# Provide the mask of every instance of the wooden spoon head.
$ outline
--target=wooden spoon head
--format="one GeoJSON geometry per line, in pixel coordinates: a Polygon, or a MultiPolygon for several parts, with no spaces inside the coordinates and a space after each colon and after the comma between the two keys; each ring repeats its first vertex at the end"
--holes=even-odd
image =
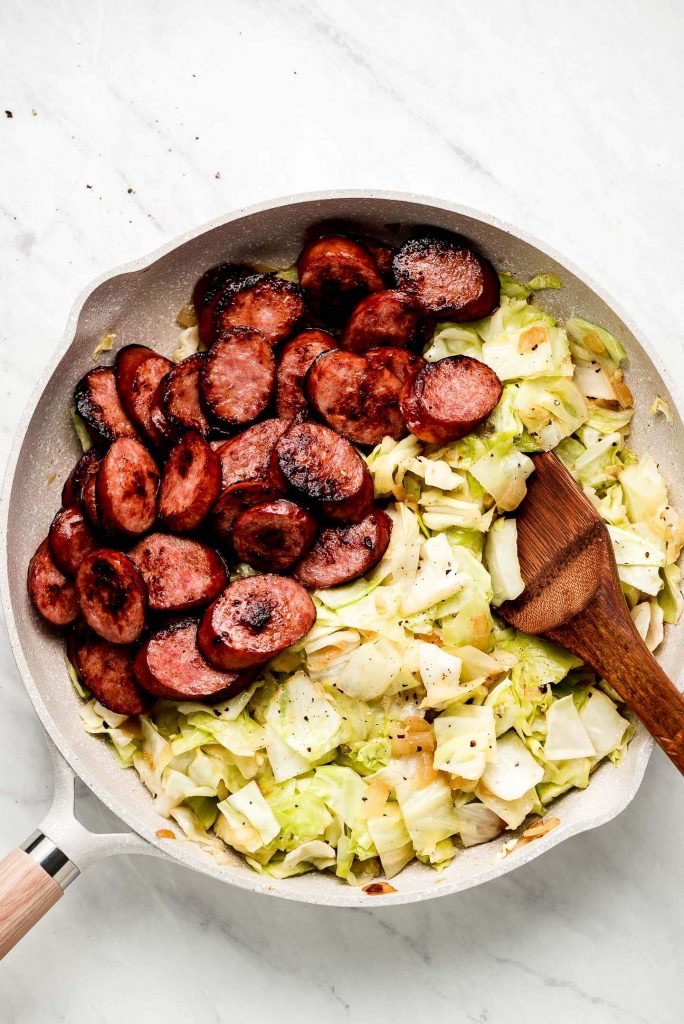
{"type": "Polygon", "coordinates": [[[529,479],[527,494],[517,518],[519,560],[525,589],[518,599],[503,604],[497,611],[512,626],[529,633],[544,633],[573,619],[594,597],[602,584],[619,589],[619,581],[610,539],[605,526],[591,503],[556,456],[549,452],[534,456],[535,471],[529,479]]]}

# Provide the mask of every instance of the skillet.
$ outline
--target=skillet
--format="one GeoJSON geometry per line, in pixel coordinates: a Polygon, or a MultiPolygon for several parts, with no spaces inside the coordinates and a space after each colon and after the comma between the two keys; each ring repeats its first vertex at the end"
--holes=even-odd
{"type": "MultiPolygon", "coordinates": [[[[543,294],[542,305],[556,316],[582,315],[618,335],[628,351],[628,382],[637,399],[630,444],[640,453],[654,452],[670,484],[673,502],[684,508],[682,400],[669,373],[642,332],[587,277],[552,250],[497,219],[441,200],[387,192],[330,192],[288,197],[245,209],[184,235],[151,255],[98,278],[76,300],[58,350],[42,374],[19,425],[9,459],[0,506],[0,586],[10,640],[22,680],[47,733],[56,771],[53,806],[32,837],[0,863],[0,957],[51,907],[75,878],[102,857],[122,853],[139,853],[169,858],[232,885],[258,893],[333,907],[368,907],[369,902],[392,905],[447,895],[491,880],[537,857],[565,839],[610,820],[632,800],[642,780],[653,742],[640,725],[621,766],[601,765],[587,790],[570,792],[553,805],[560,826],[506,858],[500,857],[501,841],[466,849],[441,873],[415,862],[392,880],[397,892],[372,897],[326,873],[312,873],[281,881],[258,875],[236,854],[229,865],[219,865],[195,844],[158,836],[169,824],[154,811],[151,797],[134,772],[121,771],[109,746],[84,732],[78,714],[79,700],[66,673],[62,640],[32,612],[25,587],[26,566],[58,506],[60,486],[80,452],[69,415],[74,383],[93,365],[92,352],[105,333],[116,332],[116,346],[146,342],[168,356],[179,343],[175,315],[191,293],[193,283],[207,267],[224,260],[244,260],[284,267],[293,263],[307,234],[326,226],[400,243],[418,225],[445,229],[465,235],[500,271],[508,270],[523,281],[541,272],[558,274],[564,289],[543,294]],[[89,833],[73,815],[74,776],[78,776],[131,830],[103,836],[89,833]],[[675,422],[649,413],[657,395],[669,401],[675,422]]],[[[659,652],[659,662],[681,688],[684,683],[684,631],[670,628],[659,652]]]]}

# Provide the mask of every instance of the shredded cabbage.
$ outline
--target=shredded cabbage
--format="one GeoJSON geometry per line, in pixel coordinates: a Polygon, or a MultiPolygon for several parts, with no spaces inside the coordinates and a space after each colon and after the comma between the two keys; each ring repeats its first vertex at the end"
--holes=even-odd
{"type": "MultiPolygon", "coordinates": [[[[572,787],[586,788],[592,771],[606,758],[618,763],[634,731],[615,694],[573,655],[549,642],[506,627],[496,616],[496,607],[522,593],[515,517],[534,467],[529,452],[555,449],[606,523],[635,625],[652,650],[662,641],[665,624],[678,622],[684,609],[678,560],[684,541],[684,522],[670,505],[666,482],[653,458],[638,459],[625,445],[633,413],[620,367],[626,355],[617,336],[577,316],[561,324],[534,300],[536,291],[562,286],[553,274],[539,274],[525,285],[502,273],[502,306],[477,324],[440,323],[424,351],[428,361],[461,354],[486,361],[504,381],[503,397],[485,425],[463,439],[439,447],[409,436],[397,442],[387,436],[366,458],[377,498],[384,503],[394,527],[381,562],[364,578],[312,594],[318,619],[306,638],[268,663],[249,689],[219,704],[157,702],[147,715],[132,720],[106,710],[83,686],[73,666],[66,665],[80,698],[83,728],[111,744],[122,766],[133,768],[152,795],[158,813],[174,821],[183,836],[226,864],[239,852],[255,870],[281,880],[309,871],[329,871],[350,884],[363,884],[381,873],[390,879],[415,858],[440,870],[471,846],[492,841],[506,829],[516,829],[572,787]]],[[[183,330],[175,359],[198,349],[195,326],[183,330]]],[[[90,441],[82,422],[74,421],[85,447],[90,441]]]]}

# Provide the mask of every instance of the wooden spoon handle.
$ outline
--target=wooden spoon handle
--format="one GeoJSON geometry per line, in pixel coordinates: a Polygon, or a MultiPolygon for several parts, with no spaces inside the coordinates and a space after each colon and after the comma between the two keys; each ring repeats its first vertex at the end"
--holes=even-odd
{"type": "Polygon", "coordinates": [[[684,775],[684,698],[660,667],[640,636],[624,603],[619,605],[623,596],[600,590],[590,604],[569,622],[548,632],[549,638],[574,652],[610,684],[641,721],[678,769],[684,775]]]}

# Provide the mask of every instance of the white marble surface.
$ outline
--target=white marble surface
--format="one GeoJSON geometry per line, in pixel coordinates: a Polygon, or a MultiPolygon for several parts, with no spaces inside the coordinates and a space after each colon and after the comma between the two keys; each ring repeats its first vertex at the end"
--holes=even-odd
{"type": "MultiPolygon", "coordinates": [[[[0,463],[4,461],[16,421],[45,360],[60,336],[71,302],[90,278],[232,208],[281,194],[323,188],[386,187],[442,196],[503,216],[549,242],[591,273],[643,324],[678,373],[684,370],[682,334],[684,79],[681,68],[684,9],[676,0],[574,0],[392,3],[237,0],[139,2],[3,0],[0,39],[0,295],[0,463]]],[[[487,887],[424,905],[388,910],[330,912],[239,893],[169,864],[142,859],[105,862],[76,883],[53,913],[0,967],[0,1018],[4,1024],[224,1021],[465,1021],[494,1024],[543,1019],[559,1024],[681,1021],[682,847],[684,843],[684,786],[658,751],[637,799],[615,822],[571,842],[487,887]]],[[[0,636],[0,846],[6,850],[30,833],[47,806],[51,785],[47,746],[11,659],[4,630],[0,636]]],[[[103,824],[108,814],[84,795],[86,814],[103,824]]]]}

